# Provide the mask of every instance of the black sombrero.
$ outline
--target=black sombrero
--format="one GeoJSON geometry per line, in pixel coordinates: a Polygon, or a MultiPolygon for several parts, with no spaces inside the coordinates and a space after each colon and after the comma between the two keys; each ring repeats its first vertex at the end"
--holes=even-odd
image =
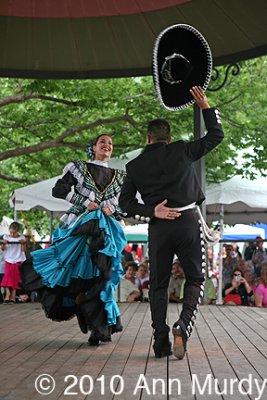
{"type": "Polygon", "coordinates": [[[153,51],[153,78],[157,94],[162,105],[167,109],[171,111],[176,111],[192,105],[194,101],[189,91],[192,86],[201,86],[205,91],[208,86],[212,71],[212,55],[208,44],[202,34],[193,27],[185,24],[178,24],[169,27],[162,31],[156,40],[153,51]]]}

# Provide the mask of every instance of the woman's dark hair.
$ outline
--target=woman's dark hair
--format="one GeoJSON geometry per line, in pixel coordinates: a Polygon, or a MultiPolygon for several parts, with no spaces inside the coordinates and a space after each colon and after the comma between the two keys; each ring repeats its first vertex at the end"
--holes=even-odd
{"type": "Polygon", "coordinates": [[[148,125],[147,131],[151,138],[153,142],[163,141],[167,141],[169,139],[170,135],[170,126],[168,122],[166,120],[162,119],[157,119],[150,121],[148,125]]]}
{"type": "Polygon", "coordinates": [[[136,263],[134,261],[130,261],[126,263],[124,267],[124,269],[126,272],[128,268],[131,267],[136,271],[137,271],[138,267],[136,263]]]}
{"type": "Polygon", "coordinates": [[[243,277],[243,273],[241,269],[237,267],[237,268],[234,269],[232,275],[233,277],[234,275],[237,271],[240,272],[242,277],[243,277]]]}

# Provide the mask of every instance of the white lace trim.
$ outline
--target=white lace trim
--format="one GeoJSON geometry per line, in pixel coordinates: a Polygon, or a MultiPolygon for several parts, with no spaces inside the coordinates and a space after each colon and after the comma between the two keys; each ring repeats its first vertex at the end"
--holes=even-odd
{"type": "Polygon", "coordinates": [[[101,166],[108,168],[109,168],[108,163],[100,160],[90,160],[89,163],[101,166]]]}
{"type": "Polygon", "coordinates": [[[105,207],[109,207],[112,213],[114,213],[115,212],[117,207],[118,207],[118,198],[119,196],[106,200],[104,200],[104,201],[100,203],[101,208],[105,207]]]}
{"type": "Polygon", "coordinates": [[[66,225],[70,225],[73,222],[77,220],[77,215],[76,215],[72,213],[68,214],[64,214],[60,219],[60,221],[64,222],[66,225]]]}

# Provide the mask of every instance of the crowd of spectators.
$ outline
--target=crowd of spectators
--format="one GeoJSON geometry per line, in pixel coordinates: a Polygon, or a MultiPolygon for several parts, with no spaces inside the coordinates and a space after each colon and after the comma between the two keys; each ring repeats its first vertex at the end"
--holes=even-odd
{"type": "MultiPolygon", "coordinates": [[[[236,243],[223,245],[223,259],[222,268],[223,290],[223,303],[226,305],[241,305],[263,307],[267,307],[267,251],[264,247],[263,239],[258,236],[255,242],[249,242],[245,248],[242,256],[236,243]]],[[[132,245],[128,244],[124,250],[122,260],[125,273],[121,281],[116,294],[118,300],[122,302],[149,302],[149,261],[143,255],[143,250],[142,245],[132,245]]],[[[216,300],[218,296],[218,262],[214,262],[213,252],[211,248],[207,248],[207,256],[209,268],[205,283],[205,291],[204,302],[207,304],[216,304],[216,300]]],[[[186,281],[182,265],[177,258],[173,263],[168,292],[170,302],[179,303],[183,301],[184,286],[186,281]]],[[[1,282],[6,282],[5,275],[5,269],[7,253],[7,242],[8,237],[3,235],[0,238],[2,244],[0,254],[0,284],[1,288],[0,301],[5,304],[11,303],[7,298],[7,289],[6,285],[1,286],[1,282]]],[[[26,258],[29,257],[31,252],[41,248],[34,240],[33,236],[30,229],[24,229],[23,235],[19,234],[19,239],[23,244],[20,249],[24,253],[26,258]]],[[[38,300],[36,293],[29,293],[24,291],[23,288],[16,288],[16,297],[14,302],[25,302],[38,300]]],[[[18,245],[14,245],[18,250],[18,245]]]]}
{"type": "MultiPolygon", "coordinates": [[[[267,251],[264,247],[262,238],[258,237],[254,242],[248,242],[244,249],[243,257],[236,243],[223,245],[223,266],[222,270],[223,284],[223,303],[226,305],[243,305],[250,306],[267,307],[267,251]]],[[[140,252],[137,257],[136,246],[132,257],[131,248],[128,245],[125,255],[124,261],[125,275],[120,284],[120,301],[125,301],[129,302],[138,301],[149,301],[149,261],[141,262],[140,252]]],[[[218,296],[218,276],[219,262],[213,261],[213,253],[212,248],[207,248],[207,256],[209,269],[205,281],[205,294],[203,302],[206,304],[216,304],[218,296]]],[[[180,303],[183,301],[183,292],[186,281],[182,265],[177,258],[173,263],[169,286],[169,302],[180,303]]]]}
{"type": "Polygon", "coordinates": [[[222,274],[223,280],[223,293],[224,304],[229,305],[240,305],[266,307],[267,305],[267,282],[266,278],[267,256],[267,251],[264,247],[264,243],[262,237],[257,237],[255,242],[250,241],[244,250],[244,257],[240,252],[236,244],[236,243],[224,245],[223,264],[222,274]]]}

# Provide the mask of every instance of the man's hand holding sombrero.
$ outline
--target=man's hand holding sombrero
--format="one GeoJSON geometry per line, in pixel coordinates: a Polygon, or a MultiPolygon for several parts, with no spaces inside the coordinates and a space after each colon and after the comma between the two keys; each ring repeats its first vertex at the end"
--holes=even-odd
{"type": "Polygon", "coordinates": [[[202,87],[200,86],[193,86],[190,90],[190,92],[195,101],[195,102],[202,110],[210,107],[205,93],[202,87]]]}

